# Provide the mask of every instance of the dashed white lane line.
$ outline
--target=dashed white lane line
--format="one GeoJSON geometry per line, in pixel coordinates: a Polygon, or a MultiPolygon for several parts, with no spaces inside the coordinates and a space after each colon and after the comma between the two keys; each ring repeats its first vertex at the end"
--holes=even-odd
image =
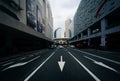
{"type": "Polygon", "coordinates": [[[92,62],[100,66],[104,67],[117,73],[118,73],[118,71],[111,67],[101,62],[99,62],[89,57],[85,56],[84,57],[86,58],[92,61],[94,61],[92,62]]]}
{"type": "Polygon", "coordinates": [[[37,56],[39,57],[36,57],[31,60],[26,62],[22,62],[20,63],[14,64],[2,70],[3,71],[13,68],[22,66],[27,64],[39,58],[41,56],[37,56]]]}
{"type": "Polygon", "coordinates": [[[83,63],[79,61],[73,54],[68,51],[68,52],[79,64],[91,75],[95,80],[96,81],[102,81],[94,74],[83,64],[81,64],[83,63]]]}
{"type": "Polygon", "coordinates": [[[2,64],[8,63],[8,62],[16,60],[20,58],[21,57],[16,57],[18,58],[14,58],[3,62],[0,62],[0,66],[2,64]]]}
{"type": "Polygon", "coordinates": [[[6,66],[11,64],[15,62],[8,62],[10,63],[6,63],[1,66],[6,66]]]}
{"type": "Polygon", "coordinates": [[[90,55],[94,57],[96,57],[110,62],[120,65],[120,62],[113,60],[103,57],[96,55],[94,55],[94,54],[83,51],[77,50],[78,51],[85,54],[90,55]]]}
{"type": "Polygon", "coordinates": [[[55,53],[54,51],[47,59],[34,70],[29,76],[24,79],[24,81],[29,81],[29,80],[40,68],[52,57],[55,53]]]}
{"type": "Polygon", "coordinates": [[[25,57],[21,58],[19,59],[22,60],[26,59],[26,57],[25,57]]]}
{"type": "Polygon", "coordinates": [[[29,55],[29,57],[33,57],[35,55],[29,55]]]}

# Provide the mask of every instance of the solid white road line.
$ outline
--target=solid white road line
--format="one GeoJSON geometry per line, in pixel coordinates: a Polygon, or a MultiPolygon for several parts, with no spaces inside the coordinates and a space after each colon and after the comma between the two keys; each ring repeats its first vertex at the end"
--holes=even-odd
{"type": "Polygon", "coordinates": [[[72,56],[72,52],[71,54],[68,50],[68,52],[79,64],[91,75],[95,80],[96,81],[102,81],[95,75],[84,65],[73,55],[72,56]]]}
{"type": "Polygon", "coordinates": [[[100,66],[104,67],[117,73],[118,73],[118,71],[111,67],[101,62],[99,62],[89,57],[85,56],[84,57],[86,58],[92,61],[94,61],[92,62],[100,66]]]}
{"type": "Polygon", "coordinates": [[[14,64],[2,70],[3,71],[13,68],[22,66],[27,64],[39,58],[41,56],[37,56],[39,57],[36,57],[31,60],[26,62],[22,62],[20,63],[14,64]]]}
{"type": "Polygon", "coordinates": [[[120,65],[120,62],[106,58],[96,55],[93,54],[88,52],[77,50],[78,51],[85,54],[90,55],[94,57],[96,57],[110,62],[120,65]]]}
{"type": "Polygon", "coordinates": [[[52,57],[55,53],[54,51],[47,59],[34,70],[28,77],[23,80],[25,81],[29,81],[29,80],[40,68],[52,57]]]}

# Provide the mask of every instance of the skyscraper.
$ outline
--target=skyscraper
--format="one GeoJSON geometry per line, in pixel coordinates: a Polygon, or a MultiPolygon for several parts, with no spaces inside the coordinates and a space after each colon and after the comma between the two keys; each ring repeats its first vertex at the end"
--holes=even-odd
{"type": "Polygon", "coordinates": [[[69,27],[72,21],[69,17],[65,22],[65,33],[64,35],[67,39],[69,36],[69,27]]]}

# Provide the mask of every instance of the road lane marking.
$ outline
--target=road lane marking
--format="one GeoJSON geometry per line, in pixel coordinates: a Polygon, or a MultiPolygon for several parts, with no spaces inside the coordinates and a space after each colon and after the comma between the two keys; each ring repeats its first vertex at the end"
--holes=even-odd
{"type": "Polygon", "coordinates": [[[29,57],[33,57],[35,55],[29,55],[29,57]]]}
{"type": "Polygon", "coordinates": [[[96,57],[110,62],[120,65],[120,62],[113,60],[103,57],[96,55],[93,54],[88,52],[77,50],[78,51],[85,54],[90,55],[94,57],[96,57]]]}
{"type": "Polygon", "coordinates": [[[6,63],[10,62],[11,61],[19,59],[21,57],[16,57],[18,58],[14,58],[4,61],[5,62],[0,62],[0,65],[6,63]]]}
{"type": "Polygon", "coordinates": [[[39,58],[41,56],[37,56],[39,57],[36,57],[31,60],[26,62],[22,62],[20,63],[14,64],[2,70],[3,71],[13,68],[22,66],[27,64],[39,58]]]}
{"type": "Polygon", "coordinates": [[[19,59],[22,60],[26,59],[26,57],[25,57],[21,58],[19,59]]]}
{"type": "Polygon", "coordinates": [[[101,62],[99,62],[89,57],[85,56],[84,57],[86,58],[92,61],[94,61],[92,62],[100,66],[104,67],[117,73],[118,73],[118,71],[111,67],[101,62]]]}
{"type": "Polygon", "coordinates": [[[84,64],[81,64],[83,63],[79,61],[73,54],[68,51],[68,52],[79,64],[91,75],[95,80],[96,81],[101,81],[98,77],[91,72],[84,64]]]}
{"type": "Polygon", "coordinates": [[[40,51],[39,53],[35,53],[35,55],[37,55],[41,53],[40,51]]]}
{"type": "Polygon", "coordinates": [[[6,66],[11,64],[15,62],[10,62],[5,64],[1,65],[3,66],[6,66]]]}
{"type": "Polygon", "coordinates": [[[41,56],[38,56],[36,57],[31,60],[27,61],[27,63],[29,63],[39,58],[41,56]]]}
{"type": "Polygon", "coordinates": [[[52,57],[55,53],[54,51],[47,59],[34,70],[28,77],[23,80],[25,81],[29,81],[29,80],[40,68],[52,57]]]}
{"type": "Polygon", "coordinates": [[[65,63],[65,61],[63,61],[63,57],[61,55],[60,60],[59,62],[58,60],[58,64],[60,68],[60,69],[62,73],[65,63]]]}
{"type": "Polygon", "coordinates": [[[2,70],[3,71],[13,68],[25,65],[26,64],[28,63],[26,62],[22,63],[18,63],[10,66],[2,70]]]}

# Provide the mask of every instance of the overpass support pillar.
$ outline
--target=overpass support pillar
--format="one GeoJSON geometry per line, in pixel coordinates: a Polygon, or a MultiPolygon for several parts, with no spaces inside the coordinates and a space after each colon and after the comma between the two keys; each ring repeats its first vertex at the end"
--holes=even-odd
{"type": "MultiPolygon", "coordinates": [[[[89,28],[87,29],[88,37],[91,35],[91,29],[89,28]]],[[[88,47],[90,47],[91,43],[91,39],[88,39],[88,47]]]]}
{"type": "Polygon", "coordinates": [[[89,27],[87,30],[88,34],[88,38],[91,34],[91,29],[89,27]]]}
{"type": "Polygon", "coordinates": [[[88,39],[88,47],[91,47],[91,39],[88,39]]]}
{"type": "Polygon", "coordinates": [[[106,20],[105,18],[101,20],[101,34],[102,32],[101,38],[101,42],[100,46],[103,48],[107,47],[106,46],[106,36],[105,32],[106,28],[108,25],[107,18],[106,20]]]}
{"type": "Polygon", "coordinates": [[[83,38],[83,33],[81,31],[81,38],[83,38]]]}

